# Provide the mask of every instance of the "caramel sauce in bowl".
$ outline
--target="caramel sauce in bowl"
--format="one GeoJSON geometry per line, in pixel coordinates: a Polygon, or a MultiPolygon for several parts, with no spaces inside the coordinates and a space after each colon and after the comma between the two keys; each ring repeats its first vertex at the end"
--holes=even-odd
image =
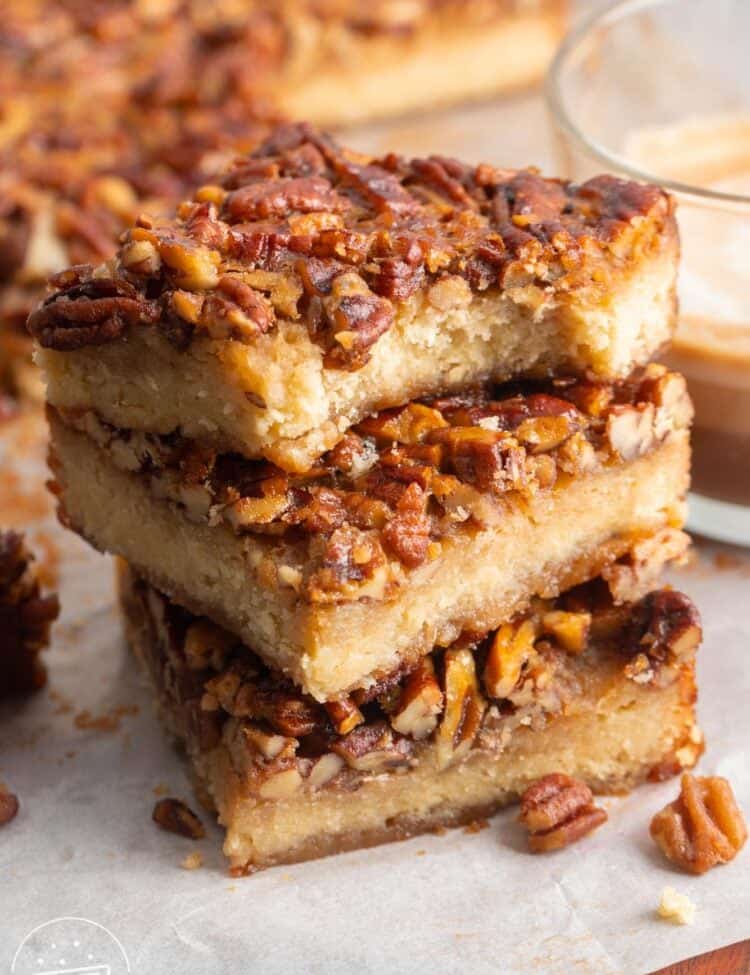
{"type": "Polygon", "coordinates": [[[682,316],[677,337],[666,359],[669,365],[686,376],[695,408],[695,419],[692,437],[693,452],[692,481],[693,490],[707,497],[750,507],[750,324],[743,326],[723,323],[687,314],[682,316]]]}
{"type": "Polygon", "coordinates": [[[660,184],[675,196],[682,251],[678,288],[679,323],[673,346],[664,356],[666,364],[684,374],[695,405],[693,477],[688,525],[692,530],[721,540],[750,546],[750,60],[747,55],[747,39],[750,34],[750,3],[745,0],[618,0],[581,20],[561,45],[547,77],[546,92],[562,173],[578,181],[607,170],[627,178],[660,184]]]}
{"type": "MultiPolygon", "coordinates": [[[[682,264],[680,278],[680,321],[673,345],[665,358],[670,366],[685,375],[694,404],[692,489],[700,497],[746,507],[750,518],[750,211],[718,210],[682,199],[678,210],[682,245],[682,264]]],[[[684,183],[695,183],[713,191],[747,196],[750,203],[750,114],[693,117],[678,125],[632,132],[626,144],[629,156],[643,165],[650,165],[662,177],[684,183]]],[[[711,524],[699,527],[710,534],[711,524]]]]}

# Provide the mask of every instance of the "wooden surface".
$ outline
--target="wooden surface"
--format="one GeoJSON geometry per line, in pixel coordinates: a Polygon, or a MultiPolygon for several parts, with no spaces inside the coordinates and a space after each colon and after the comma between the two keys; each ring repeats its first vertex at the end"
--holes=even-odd
{"type": "Polygon", "coordinates": [[[692,958],[652,973],[652,975],[750,975],[750,940],[746,940],[706,954],[692,958]]]}

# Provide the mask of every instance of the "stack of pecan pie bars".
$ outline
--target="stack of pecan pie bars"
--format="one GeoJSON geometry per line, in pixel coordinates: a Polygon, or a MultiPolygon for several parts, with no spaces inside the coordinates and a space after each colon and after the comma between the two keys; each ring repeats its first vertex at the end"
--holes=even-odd
{"type": "Polygon", "coordinates": [[[663,564],[683,556],[691,408],[682,377],[649,360],[668,343],[674,322],[678,243],[672,200],[660,189],[601,176],[579,186],[517,171],[442,159],[365,158],[306,125],[283,126],[163,219],[141,217],[123,237],[115,259],[65,272],[30,321],[47,382],[52,468],[62,521],[99,549],[118,554],[120,595],[129,642],[151,678],[165,725],[184,745],[197,780],[226,828],[225,853],[238,874],[473,820],[511,802],[538,777],[554,772],[577,776],[598,791],[619,791],[694,764],[702,747],[695,719],[694,655],[701,637],[697,613],[685,596],[657,586],[663,564]]]}

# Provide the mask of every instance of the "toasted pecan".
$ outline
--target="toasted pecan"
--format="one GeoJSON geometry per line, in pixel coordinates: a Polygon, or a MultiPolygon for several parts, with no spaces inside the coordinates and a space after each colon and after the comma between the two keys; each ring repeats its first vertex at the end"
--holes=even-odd
{"type": "Polygon", "coordinates": [[[170,796],[159,800],[154,807],[152,815],[153,820],[163,829],[194,840],[203,838],[206,830],[197,815],[181,800],[170,796]]]}
{"type": "Polygon", "coordinates": [[[606,822],[608,813],[594,804],[592,792],[586,784],[562,773],[551,773],[537,780],[528,787],[521,798],[521,810],[518,821],[528,830],[528,839],[530,850],[535,853],[557,850],[576,842],[606,822]]]}
{"type": "Polygon", "coordinates": [[[742,812],[737,804],[730,783],[721,776],[698,777],[683,773],[679,797],[655,815],[650,823],[650,834],[667,858],[684,870],[699,875],[715,866],[731,861],[743,847],[747,838],[747,830],[742,812]]]}

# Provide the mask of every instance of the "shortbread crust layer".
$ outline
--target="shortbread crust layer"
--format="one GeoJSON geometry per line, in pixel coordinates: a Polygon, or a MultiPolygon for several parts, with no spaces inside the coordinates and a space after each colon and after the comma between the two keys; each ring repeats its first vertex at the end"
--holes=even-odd
{"type": "Polygon", "coordinates": [[[363,698],[321,708],[264,668],[260,660],[212,624],[186,614],[124,567],[119,580],[128,641],[149,672],[167,729],[185,744],[200,793],[227,829],[224,850],[234,872],[240,873],[403,838],[440,826],[455,825],[495,811],[513,801],[536,777],[560,771],[582,778],[597,791],[622,792],[649,778],[658,779],[694,764],[702,749],[702,737],[695,723],[694,654],[700,639],[700,623],[688,599],[672,591],[656,591],[634,605],[615,607],[589,585],[554,603],[540,603],[488,636],[464,635],[458,643],[425,659],[414,672],[396,676],[363,698]]]}
{"type": "MultiPolygon", "coordinates": [[[[262,489],[242,458],[231,482],[241,493],[249,479],[252,495],[235,500],[231,509],[209,495],[218,482],[210,478],[188,483],[169,479],[175,471],[154,444],[110,434],[85,415],[62,417],[51,409],[52,462],[63,519],[95,546],[126,558],[142,575],[177,602],[222,624],[254,647],[265,660],[319,700],[362,686],[454,638],[469,625],[489,629],[521,608],[533,595],[553,595],[621,562],[651,562],[657,568],[678,553],[689,464],[689,404],[680,378],[651,366],[627,403],[580,407],[560,398],[449,401],[368,420],[360,429],[359,444],[344,460],[355,465],[363,449],[373,464],[363,478],[347,476],[287,484],[279,474],[263,470],[262,489]],[[469,452],[437,456],[428,439],[469,441],[469,452]],[[378,448],[377,441],[384,431],[407,442],[378,448]],[[521,441],[541,435],[552,438],[545,445],[521,441]],[[395,468],[382,466],[398,450],[395,468]],[[141,460],[132,468],[133,448],[141,460]]],[[[559,392],[572,398],[582,388],[574,384],[559,392]]],[[[195,470],[196,457],[188,452],[190,470],[195,470]]]]}

